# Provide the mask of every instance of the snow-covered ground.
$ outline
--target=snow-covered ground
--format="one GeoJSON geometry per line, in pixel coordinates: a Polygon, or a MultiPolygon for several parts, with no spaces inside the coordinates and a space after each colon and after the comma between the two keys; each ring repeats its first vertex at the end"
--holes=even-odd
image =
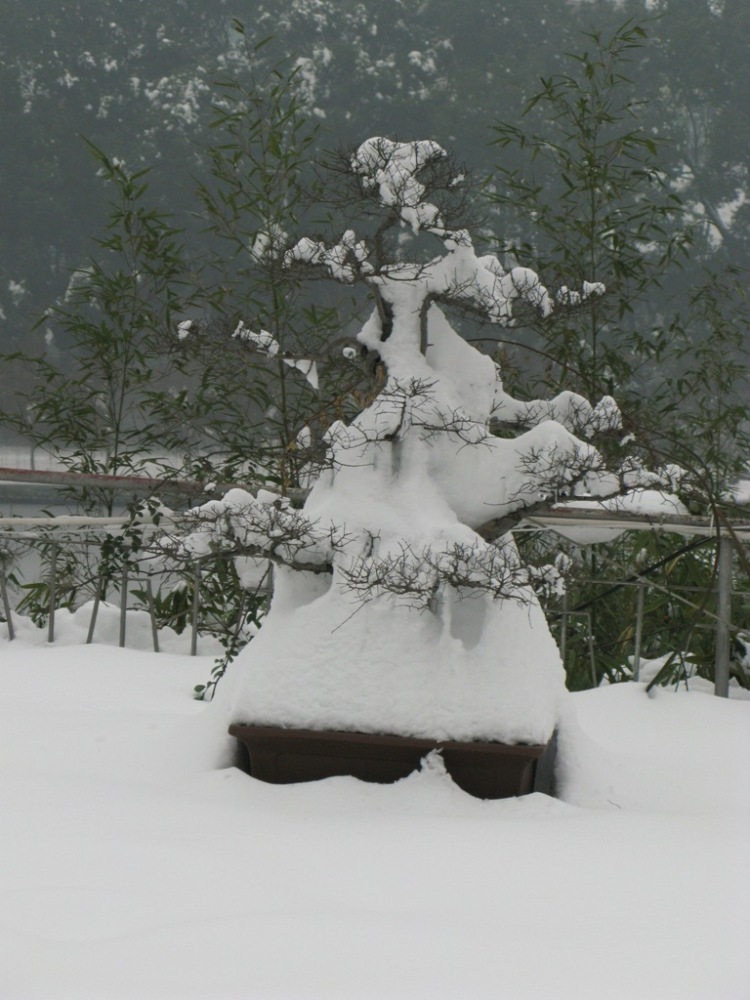
{"type": "MultiPolygon", "coordinates": [[[[213,656],[188,657],[176,640],[154,655],[145,623],[129,626],[129,639],[142,649],[83,644],[83,625],[61,618],[53,648],[21,621],[13,644],[0,624],[0,799],[2,803],[0,994],[2,1000],[257,998],[506,998],[510,1000],[698,1000],[739,1000],[750,995],[750,700],[718,700],[701,691],[647,693],[636,683],[574,695],[578,721],[560,754],[565,801],[539,795],[486,803],[465,795],[434,767],[389,787],[344,778],[297,786],[263,785],[234,768],[217,766],[223,727],[216,708],[191,700],[192,686],[207,679],[213,656]]],[[[104,618],[101,637],[116,636],[115,623],[104,618]]]]}

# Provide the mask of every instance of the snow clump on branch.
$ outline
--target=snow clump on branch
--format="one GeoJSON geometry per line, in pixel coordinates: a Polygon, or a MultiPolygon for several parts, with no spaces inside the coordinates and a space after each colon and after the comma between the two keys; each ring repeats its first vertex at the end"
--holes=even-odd
{"type": "Polygon", "coordinates": [[[373,137],[362,143],[351,158],[352,171],[359,176],[365,189],[377,189],[381,206],[398,208],[402,220],[410,226],[415,233],[420,229],[441,224],[439,212],[436,206],[422,200],[426,188],[417,178],[417,174],[427,165],[446,157],[446,151],[434,141],[426,140],[407,142],[397,142],[381,137],[373,137]]]}

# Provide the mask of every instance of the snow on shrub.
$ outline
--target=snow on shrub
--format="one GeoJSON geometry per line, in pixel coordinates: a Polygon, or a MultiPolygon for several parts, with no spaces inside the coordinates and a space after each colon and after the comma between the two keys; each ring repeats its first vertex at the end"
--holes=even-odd
{"type": "MultiPolygon", "coordinates": [[[[376,354],[387,375],[381,391],[351,423],[336,422],[327,433],[328,462],[300,511],[274,495],[235,492],[198,510],[196,531],[184,542],[196,551],[212,546],[270,559],[276,566],[272,606],[259,634],[232,665],[227,687],[234,722],[390,733],[424,737],[545,743],[557,724],[565,691],[562,664],[533,588],[532,574],[521,564],[511,534],[490,541],[481,531],[488,521],[513,523],[527,507],[566,496],[606,497],[620,492],[621,476],[608,470],[590,439],[598,432],[620,430],[620,413],[610,396],[594,405],[570,392],[548,401],[517,401],[505,393],[497,365],[458,336],[443,311],[457,305],[501,326],[511,325],[519,302],[548,316],[555,300],[531,269],[503,267],[497,258],[476,253],[469,231],[454,222],[463,178],[442,148],[432,141],[402,143],[375,137],[362,144],[344,165],[364,231],[349,226],[330,243],[304,236],[284,253],[286,267],[368,288],[374,309],[357,336],[363,348],[376,354]],[[491,423],[512,427],[512,436],[494,436],[491,423]]],[[[593,284],[557,296],[563,307],[604,291],[593,284]]],[[[558,586],[556,569],[533,573],[547,587],[558,586]]]]}

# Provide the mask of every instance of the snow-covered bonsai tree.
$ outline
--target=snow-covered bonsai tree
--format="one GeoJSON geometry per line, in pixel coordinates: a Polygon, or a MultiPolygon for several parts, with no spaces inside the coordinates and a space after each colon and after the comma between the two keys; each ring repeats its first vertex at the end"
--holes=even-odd
{"type": "Polygon", "coordinates": [[[504,269],[496,257],[478,256],[468,232],[454,223],[454,211],[463,211],[460,174],[442,148],[433,141],[397,142],[377,137],[364,142],[345,163],[340,184],[352,187],[350,204],[360,210],[356,223],[330,242],[305,237],[283,252],[287,267],[366,287],[374,305],[357,338],[382,368],[381,387],[367,407],[350,423],[336,422],[327,431],[328,461],[300,511],[272,493],[250,494],[237,490],[199,510],[190,543],[193,551],[229,544],[240,554],[270,559],[275,567],[275,594],[262,630],[234,662],[225,691],[232,698],[232,721],[279,726],[389,733],[444,739],[545,743],[555,728],[564,689],[563,668],[533,588],[532,571],[521,564],[509,529],[527,507],[567,495],[605,496],[619,491],[622,477],[608,472],[590,437],[619,426],[619,411],[609,397],[594,406],[570,392],[549,401],[518,402],[505,394],[497,366],[453,331],[442,308],[458,306],[501,326],[512,325],[517,304],[546,313],[604,291],[599,285],[557,292],[556,303],[529,268],[504,269]],[[491,434],[490,423],[503,425],[505,437],[491,434]]]}

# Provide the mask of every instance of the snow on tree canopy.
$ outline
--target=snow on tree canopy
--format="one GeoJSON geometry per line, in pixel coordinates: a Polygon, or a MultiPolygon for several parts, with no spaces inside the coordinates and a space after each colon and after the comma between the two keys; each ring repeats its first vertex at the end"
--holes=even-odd
{"type": "Polygon", "coordinates": [[[365,187],[377,189],[381,205],[398,207],[402,219],[410,225],[415,232],[421,227],[439,224],[439,215],[437,207],[421,201],[426,188],[417,178],[417,173],[429,163],[446,156],[445,150],[433,141],[420,141],[401,143],[378,137],[367,140],[358,148],[351,161],[352,170],[361,176],[365,187]]]}
{"type": "MultiPolygon", "coordinates": [[[[555,729],[565,694],[563,665],[511,535],[489,542],[477,530],[492,519],[505,518],[541,500],[581,494],[593,497],[617,493],[619,483],[588,439],[596,431],[619,428],[621,415],[610,397],[594,406],[571,392],[549,401],[518,402],[505,394],[497,366],[454,332],[443,310],[454,304],[469,306],[500,326],[513,323],[513,304],[521,298],[547,315],[553,299],[531,269],[505,270],[497,258],[477,255],[467,230],[451,227],[430,186],[427,167],[448,168],[445,151],[433,141],[401,143],[373,137],[358,148],[347,164],[364,200],[382,214],[381,234],[395,233],[393,241],[362,239],[350,228],[330,244],[304,237],[285,253],[285,265],[368,287],[375,307],[357,336],[362,345],[378,354],[388,376],[379,394],[349,425],[338,421],[327,431],[328,464],[299,512],[281,498],[235,491],[198,512],[204,527],[193,535],[193,549],[217,544],[217,536],[246,554],[268,556],[275,564],[275,588],[270,611],[258,636],[240,654],[219,690],[221,698],[231,697],[233,721],[278,726],[390,733],[444,739],[545,743],[555,729]],[[408,238],[433,239],[434,257],[418,262],[408,256],[408,238]],[[489,432],[493,419],[517,427],[516,437],[499,438],[489,432]]],[[[462,180],[450,172],[439,180],[443,195],[462,180]]],[[[601,286],[590,285],[578,295],[601,294],[601,286]]]]}

